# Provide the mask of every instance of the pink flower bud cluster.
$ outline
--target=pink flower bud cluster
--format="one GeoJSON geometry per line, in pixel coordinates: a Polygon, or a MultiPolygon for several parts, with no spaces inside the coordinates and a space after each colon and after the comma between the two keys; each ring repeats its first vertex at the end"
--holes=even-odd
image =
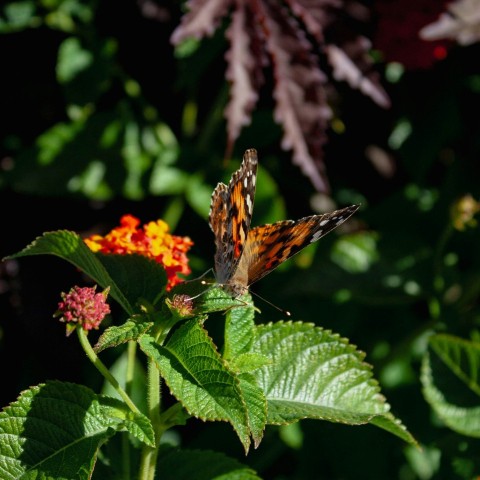
{"type": "MultiPolygon", "coordinates": [[[[95,293],[97,287],[82,287],[75,286],[67,293],[61,292],[62,301],[58,305],[58,310],[54,316],[61,316],[60,321],[71,324],[73,323],[81,325],[84,330],[98,329],[100,324],[106,315],[110,313],[110,308],[106,300],[109,288],[100,293],[95,293]]],[[[69,325],[73,328],[77,325],[69,325]]]]}

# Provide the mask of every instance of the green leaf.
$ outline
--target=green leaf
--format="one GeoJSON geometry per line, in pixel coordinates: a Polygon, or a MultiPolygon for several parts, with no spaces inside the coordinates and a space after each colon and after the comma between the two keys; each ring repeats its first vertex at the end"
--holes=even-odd
{"type": "Polygon", "coordinates": [[[186,173],[177,168],[169,166],[156,164],[152,170],[150,185],[150,192],[154,195],[174,195],[183,193],[188,181],[188,177],[186,173]]]}
{"type": "Polygon", "coordinates": [[[158,471],[162,472],[161,476],[162,480],[258,480],[261,478],[256,475],[255,471],[232,458],[228,457],[222,453],[202,450],[189,450],[170,449],[160,453],[158,463],[158,471]]]}
{"type": "Polygon", "coordinates": [[[240,373],[247,373],[264,366],[272,363],[266,356],[258,354],[252,353],[244,353],[232,358],[228,363],[230,369],[235,372],[240,373]]]}
{"type": "Polygon", "coordinates": [[[114,398],[105,396],[99,396],[100,405],[102,405],[104,414],[119,420],[119,425],[122,425],[129,433],[142,442],[151,447],[155,447],[155,436],[151,422],[146,416],[141,413],[132,412],[124,403],[114,398]]]}
{"type": "Polygon", "coordinates": [[[209,208],[211,198],[212,188],[204,183],[204,179],[199,175],[191,175],[186,183],[185,194],[187,202],[192,208],[195,211],[203,218],[208,218],[209,208]]]}
{"type": "Polygon", "coordinates": [[[122,307],[129,315],[133,315],[134,311],[130,303],[100,261],[98,257],[91,251],[80,237],[76,233],[68,231],[62,230],[60,231],[44,233],[42,237],[38,237],[33,242],[21,251],[6,258],[19,258],[34,255],[40,255],[49,254],[57,256],[68,261],[91,277],[97,283],[103,288],[110,287],[110,294],[122,307]]]}
{"type": "Polygon", "coordinates": [[[9,33],[22,30],[29,27],[39,26],[40,20],[36,15],[36,10],[34,2],[31,0],[10,2],[3,7],[3,11],[0,17],[0,33],[9,33]],[[1,18],[5,16],[5,20],[1,18]]]}
{"type": "Polygon", "coordinates": [[[153,326],[153,322],[137,322],[132,320],[128,320],[122,326],[114,326],[107,328],[98,340],[94,348],[94,350],[97,354],[108,348],[114,347],[132,340],[136,340],[153,326]]]}
{"type": "Polygon", "coordinates": [[[442,334],[431,336],[429,340],[429,345],[438,356],[453,373],[470,389],[478,396],[480,396],[480,343],[464,340],[450,335],[442,334]]]}
{"type": "Polygon", "coordinates": [[[215,312],[228,311],[232,310],[236,307],[244,307],[250,305],[249,296],[236,299],[234,298],[220,286],[216,284],[214,280],[208,279],[202,281],[198,280],[188,281],[178,285],[171,290],[168,295],[171,301],[175,295],[187,295],[193,299],[193,310],[192,314],[198,315],[215,312]]]}
{"type": "Polygon", "coordinates": [[[167,280],[164,268],[155,261],[136,254],[124,255],[93,253],[84,242],[76,233],[67,231],[48,232],[38,238],[23,250],[6,258],[18,258],[32,255],[49,254],[57,256],[70,262],[88,275],[103,288],[110,286],[110,294],[124,309],[131,316],[134,312],[134,306],[141,298],[153,304],[158,298],[165,288],[167,280]]]}
{"type": "Polygon", "coordinates": [[[56,70],[59,83],[67,83],[71,81],[82,71],[83,71],[91,65],[93,61],[93,56],[91,52],[85,49],[83,49],[78,38],[74,37],[70,37],[63,41],[59,48],[57,66],[56,70]]]}
{"type": "MultiPolygon", "coordinates": [[[[254,318],[255,312],[252,306],[244,307],[232,308],[226,313],[225,335],[224,350],[223,357],[228,361],[237,359],[239,355],[249,352],[254,339],[254,318]]],[[[251,304],[251,297],[250,295],[241,297],[241,300],[251,304]]]]}
{"type": "Polygon", "coordinates": [[[70,104],[84,106],[95,102],[110,85],[114,74],[114,55],[117,48],[116,43],[112,38],[106,39],[90,38],[88,42],[84,40],[82,44],[78,37],[71,37],[64,40],[59,48],[57,66],[57,80],[64,87],[66,100],[70,104]]]}
{"type": "Polygon", "coordinates": [[[140,348],[155,362],[172,393],[182,404],[191,415],[209,421],[227,421],[232,425],[247,452],[250,444],[250,432],[248,426],[247,411],[238,380],[225,366],[213,343],[196,318],[184,322],[173,334],[165,346],[160,346],[147,334],[140,339],[140,348]]]}
{"type": "Polygon", "coordinates": [[[89,479],[94,466],[99,447],[121,427],[123,430],[123,423],[110,415],[111,410],[100,403],[96,394],[86,387],[69,383],[55,381],[33,387],[23,392],[18,399],[0,413],[0,464],[1,478],[5,480],[16,479],[50,479],[54,480],[89,479]]]}
{"type": "Polygon", "coordinates": [[[480,358],[480,343],[468,341],[452,336],[443,334],[432,336],[429,340],[429,345],[435,355],[431,355],[427,352],[423,358],[421,379],[424,397],[441,420],[450,428],[456,432],[476,438],[480,438],[480,415],[478,373],[480,358]]]}
{"type": "Polygon", "coordinates": [[[267,420],[267,401],[264,393],[261,388],[257,385],[256,380],[253,375],[247,374],[241,374],[239,377],[241,391],[246,404],[248,417],[248,423],[254,443],[255,448],[257,448],[262,440],[267,420]]]}
{"type": "Polygon", "coordinates": [[[71,144],[79,134],[85,127],[85,120],[81,118],[68,123],[57,123],[37,137],[36,144],[38,149],[37,160],[39,164],[43,166],[52,165],[66,149],[67,145],[71,144]]]}
{"type": "Polygon", "coordinates": [[[336,240],[333,247],[331,255],[332,261],[347,271],[353,273],[362,273],[368,271],[372,265],[377,261],[379,257],[377,247],[377,238],[378,236],[376,232],[361,232],[348,235],[343,235],[336,240]]]}
{"type": "Polygon", "coordinates": [[[371,366],[363,362],[364,354],[358,350],[345,339],[313,325],[300,322],[280,322],[257,326],[256,338],[251,352],[260,354],[270,359],[272,363],[256,370],[252,373],[266,395],[268,406],[268,424],[287,424],[305,418],[320,419],[353,425],[371,423],[385,429],[411,443],[416,442],[403,426],[389,412],[389,407],[380,393],[378,383],[372,377],[371,366]]]}
{"type": "Polygon", "coordinates": [[[164,267],[154,260],[138,254],[129,254],[125,255],[96,253],[95,255],[105,268],[129,302],[134,307],[140,299],[154,305],[160,299],[165,290],[167,282],[167,276],[164,267]]]}

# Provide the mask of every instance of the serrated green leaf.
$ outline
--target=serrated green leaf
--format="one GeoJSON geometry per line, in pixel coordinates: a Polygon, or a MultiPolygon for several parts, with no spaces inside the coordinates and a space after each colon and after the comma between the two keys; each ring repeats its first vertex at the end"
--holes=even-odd
{"type": "Polygon", "coordinates": [[[209,421],[227,421],[232,425],[247,452],[250,444],[250,432],[248,426],[247,411],[238,380],[225,366],[212,341],[200,324],[198,319],[194,318],[185,322],[173,334],[164,347],[160,346],[147,334],[140,339],[140,346],[146,355],[152,358],[173,394],[191,415],[209,421]]]}
{"type": "Polygon", "coordinates": [[[117,418],[119,421],[129,433],[142,442],[151,447],[155,447],[155,434],[151,422],[146,416],[141,413],[133,412],[121,401],[111,397],[103,396],[99,396],[99,401],[103,408],[104,414],[112,418],[117,418]]]}
{"type": "Polygon", "coordinates": [[[263,437],[267,419],[267,402],[263,391],[259,388],[253,375],[247,374],[241,374],[239,377],[241,391],[247,407],[248,417],[248,422],[255,448],[258,447],[263,437]]]}
{"type": "Polygon", "coordinates": [[[305,418],[320,419],[354,425],[372,423],[382,427],[411,443],[415,443],[414,439],[389,412],[389,406],[380,392],[378,384],[372,377],[371,367],[363,361],[364,355],[345,339],[313,325],[300,322],[279,322],[274,324],[260,325],[256,327],[256,338],[251,351],[265,356],[273,362],[252,372],[260,387],[265,392],[268,404],[268,424],[286,424],[305,418]]]}
{"type": "Polygon", "coordinates": [[[115,431],[121,425],[117,418],[110,417],[108,409],[101,405],[96,394],[84,386],[68,383],[54,381],[28,389],[23,392],[18,399],[0,413],[0,475],[3,480],[24,479],[50,479],[54,480],[89,479],[93,469],[98,449],[115,431]]]}
{"type": "Polygon", "coordinates": [[[232,358],[228,363],[230,369],[235,372],[240,373],[247,373],[264,366],[273,363],[266,356],[253,353],[244,353],[232,358]]]}
{"type": "Polygon", "coordinates": [[[21,251],[5,258],[17,258],[35,255],[51,254],[68,261],[88,275],[103,288],[110,287],[110,294],[122,307],[129,315],[133,315],[134,311],[132,306],[98,258],[87,246],[84,242],[76,233],[64,230],[44,233],[42,237],[38,237],[33,242],[21,251]]]}
{"type": "Polygon", "coordinates": [[[234,298],[220,286],[216,284],[214,280],[208,279],[203,280],[197,280],[185,282],[174,287],[168,294],[169,299],[173,299],[174,295],[187,295],[193,299],[192,308],[192,314],[196,315],[200,315],[213,312],[228,311],[237,307],[244,307],[252,304],[248,300],[250,296],[239,298],[234,298]]]}
{"type": "MultiPolygon", "coordinates": [[[[255,312],[253,307],[245,307],[233,308],[228,311],[226,315],[225,334],[224,348],[223,357],[228,361],[235,359],[241,354],[249,353],[254,337],[254,316],[255,312]]],[[[252,301],[250,295],[241,297],[241,300],[251,304],[252,301]]]]}
{"type": "Polygon", "coordinates": [[[447,335],[435,335],[429,339],[430,346],[435,353],[432,357],[427,351],[423,359],[421,377],[424,397],[441,420],[450,428],[456,432],[476,438],[480,438],[480,407],[478,399],[478,371],[474,370],[480,358],[480,346],[478,342],[471,342],[455,337],[447,335]]]}
{"type": "Polygon", "coordinates": [[[480,396],[480,386],[479,382],[480,378],[480,343],[464,340],[460,338],[444,334],[438,334],[429,338],[429,345],[438,356],[457,377],[470,389],[476,394],[480,396]]]}
{"type": "Polygon", "coordinates": [[[256,475],[255,471],[239,462],[235,459],[228,457],[222,453],[203,450],[189,450],[170,449],[160,453],[158,464],[158,470],[162,472],[161,476],[162,480],[260,480],[260,477],[256,475]]]}
{"type": "Polygon", "coordinates": [[[98,340],[94,348],[95,353],[99,353],[107,348],[114,347],[132,340],[136,340],[153,326],[153,322],[138,322],[129,320],[120,326],[114,326],[107,328],[98,340]]]}

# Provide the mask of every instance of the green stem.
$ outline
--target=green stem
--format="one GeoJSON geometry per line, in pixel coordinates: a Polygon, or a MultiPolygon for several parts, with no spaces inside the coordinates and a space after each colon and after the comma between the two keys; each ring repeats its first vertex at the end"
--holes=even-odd
{"type": "Polygon", "coordinates": [[[160,390],[160,378],[158,370],[154,362],[149,358],[148,365],[148,403],[149,417],[155,433],[155,447],[150,447],[146,446],[143,448],[141,461],[139,478],[142,480],[153,480],[155,475],[156,461],[157,461],[160,439],[164,429],[160,416],[161,399],[160,390]]]}
{"type": "MultiPolygon", "coordinates": [[[[161,401],[160,374],[153,359],[149,358],[148,361],[148,414],[154,430],[155,436],[155,447],[144,446],[141,457],[140,467],[139,480],[154,480],[156,465],[158,454],[161,436],[166,427],[163,423],[161,416],[161,401]]],[[[161,334],[162,330],[158,330],[153,334],[157,341],[161,334]]]]}
{"type": "MultiPolygon", "coordinates": [[[[125,376],[125,390],[127,395],[131,396],[133,387],[133,382],[135,370],[135,366],[137,343],[131,340],[127,345],[127,364],[125,376]]],[[[131,454],[130,450],[131,446],[128,433],[124,432],[122,435],[122,441],[121,445],[122,451],[122,457],[123,471],[125,476],[125,480],[129,480],[131,477],[131,454]]]]}
{"type": "Polygon", "coordinates": [[[77,327],[76,329],[79,340],[82,347],[93,364],[106,380],[109,382],[131,410],[135,413],[140,413],[139,409],[136,406],[107,368],[98,357],[91,346],[87,338],[87,333],[81,327],[77,327]]]}
{"type": "Polygon", "coordinates": [[[137,343],[133,341],[129,341],[127,347],[127,366],[125,380],[125,389],[128,395],[131,395],[132,391],[134,377],[135,371],[135,363],[136,357],[137,343]]]}

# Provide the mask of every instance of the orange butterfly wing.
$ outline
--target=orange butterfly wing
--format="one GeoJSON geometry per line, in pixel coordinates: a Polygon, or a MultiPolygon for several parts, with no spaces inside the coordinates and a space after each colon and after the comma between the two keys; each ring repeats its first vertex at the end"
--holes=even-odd
{"type": "Polygon", "coordinates": [[[248,286],[265,276],[282,263],[310,244],[318,240],[343,223],[358,210],[359,205],[353,205],[348,207],[321,215],[305,217],[296,221],[290,220],[282,221],[253,228],[248,235],[244,251],[231,283],[237,283],[237,277],[248,286]]]}

